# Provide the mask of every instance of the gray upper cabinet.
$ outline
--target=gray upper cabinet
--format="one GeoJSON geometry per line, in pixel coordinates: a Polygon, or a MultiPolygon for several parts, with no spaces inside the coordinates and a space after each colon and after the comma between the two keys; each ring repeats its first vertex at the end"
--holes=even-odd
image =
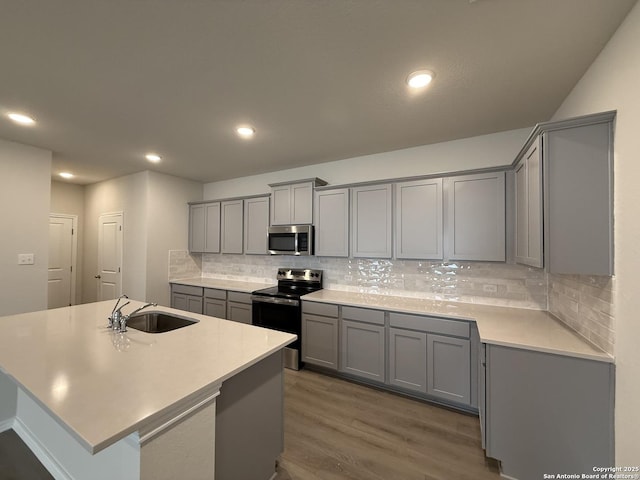
{"type": "Polygon", "coordinates": [[[612,153],[612,121],[549,131],[543,133],[545,182],[544,186],[545,196],[545,256],[549,273],[597,275],[613,275],[613,176],[612,153]]]}
{"type": "Polygon", "coordinates": [[[245,199],[244,208],[244,253],[249,254],[267,254],[267,233],[269,225],[269,196],[259,197],[245,199]]]}
{"type": "Polygon", "coordinates": [[[349,257],[349,188],[343,188],[341,189],[336,189],[316,191],[315,196],[314,208],[315,228],[315,256],[349,257]]]}
{"type": "Polygon", "coordinates": [[[315,178],[296,182],[270,184],[272,204],[271,205],[271,225],[313,224],[313,195],[315,186],[326,185],[326,182],[320,179],[315,178]]]}
{"type": "Polygon", "coordinates": [[[536,267],[543,267],[542,236],[542,170],[540,140],[536,139],[516,166],[515,175],[515,211],[516,215],[515,228],[515,256],[516,262],[536,267]]]}
{"type": "Polygon", "coordinates": [[[243,200],[221,201],[221,249],[222,253],[228,253],[241,254],[243,251],[243,200]]]}
{"type": "Polygon", "coordinates": [[[352,208],[351,249],[352,257],[392,258],[392,184],[384,184],[358,187],[352,188],[351,194],[352,208]]]}
{"type": "Polygon", "coordinates": [[[399,183],[395,185],[395,257],[401,259],[443,259],[442,178],[437,178],[399,183]]]}
{"type": "Polygon", "coordinates": [[[445,258],[451,260],[505,261],[505,172],[493,172],[489,173],[448,177],[444,179],[446,219],[445,230],[445,258]]]}
{"type": "Polygon", "coordinates": [[[196,253],[220,253],[220,202],[212,202],[206,203],[191,204],[189,207],[190,211],[189,224],[189,251],[196,253]]]}

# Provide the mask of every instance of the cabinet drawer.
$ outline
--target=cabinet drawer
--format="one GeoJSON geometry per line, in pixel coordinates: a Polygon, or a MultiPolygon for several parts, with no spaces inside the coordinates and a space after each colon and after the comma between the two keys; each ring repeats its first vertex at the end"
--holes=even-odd
{"type": "Polygon", "coordinates": [[[400,328],[409,329],[426,332],[469,338],[470,334],[469,322],[462,321],[450,320],[427,316],[423,316],[395,313],[390,313],[390,326],[400,328]]]}
{"type": "Polygon", "coordinates": [[[384,325],[384,311],[378,310],[344,306],[342,309],[342,318],[345,319],[353,320],[375,324],[380,325],[384,325]]]}
{"type": "Polygon", "coordinates": [[[305,313],[338,318],[338,306],[330,304],[303,301],[302,307],[302,311],[305,313]]]}
{"type": "Polygon", "coordinates": [[[175,293],[179,293],[189,295],[199,296],[203,296],[203,288],[201,287],[192,286],[179,284],[172,284],[171,290],[175,293]]]}
{"type": "Polygon", "coordinates": [[[208,288],[204,288],[204,297],[207,298],[222,300],[226,300],[226,294],[227,294],[226,290],[208,288]]]}
{"type": "Polygon", "coordinates": [[[227,300],[231,302],[236,302],[240,303],[251,304],[252,302],[250,293],[239,292],[233,291],[228,291],[228,295],[227,300]]]}

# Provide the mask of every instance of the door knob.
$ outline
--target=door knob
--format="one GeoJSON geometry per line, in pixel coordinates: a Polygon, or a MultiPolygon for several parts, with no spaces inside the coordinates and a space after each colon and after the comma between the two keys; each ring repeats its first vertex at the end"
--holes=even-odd
{"type": "Polygon", "coordinates": [[[99,274],[97,275],[95,275],[94,278],[99,279],[101,279],[101,275],[99,274]]]}

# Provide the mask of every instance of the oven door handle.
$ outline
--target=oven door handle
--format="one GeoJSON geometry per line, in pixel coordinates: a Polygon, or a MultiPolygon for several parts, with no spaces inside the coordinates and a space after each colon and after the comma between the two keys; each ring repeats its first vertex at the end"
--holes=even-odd
{"type": "Polygon", "coordinates": [[[299,300],[289,299],[277,297],[272,297],[256,295],[252,295],[251,298],[252,302],[263,303],[277,304],[282,305],[299,306],[299,300]]]}

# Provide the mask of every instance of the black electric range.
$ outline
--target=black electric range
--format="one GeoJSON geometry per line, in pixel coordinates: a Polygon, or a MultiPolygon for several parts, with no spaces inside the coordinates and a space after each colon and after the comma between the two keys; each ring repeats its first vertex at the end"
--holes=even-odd
{"type": "Polygon", "coordinates": [[[277,275],[278,285],[252,292],[252,324],[259,326],[295,334],[299,338],[285,348],[285,367],[297,370],[302,366],[301,357],[301,305],[300,296],[322,289],[323,270],[279,268],[277,275]]]}

